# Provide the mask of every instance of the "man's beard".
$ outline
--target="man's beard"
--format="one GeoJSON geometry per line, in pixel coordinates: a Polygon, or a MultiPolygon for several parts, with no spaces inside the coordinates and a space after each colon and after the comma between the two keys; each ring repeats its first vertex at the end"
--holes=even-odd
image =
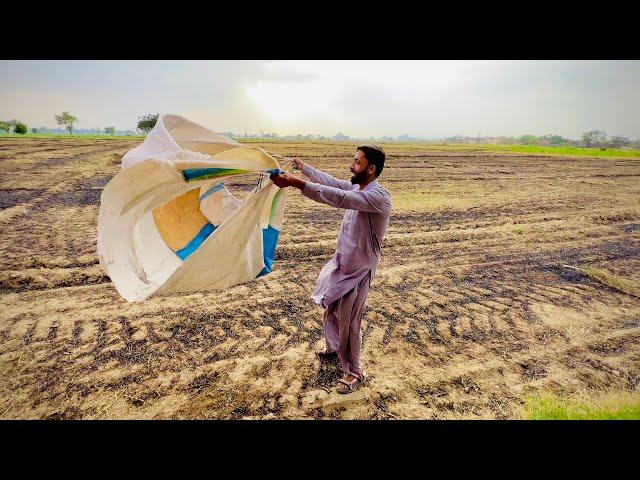
{"type": "Polygon", "coordinates": [[[356,184],[360,184],[360,185],[366,182],[367,178],[366,170],[362,172],[359,172],[354,174],[351,178],[351,183],[355,185],[356,184]]]}

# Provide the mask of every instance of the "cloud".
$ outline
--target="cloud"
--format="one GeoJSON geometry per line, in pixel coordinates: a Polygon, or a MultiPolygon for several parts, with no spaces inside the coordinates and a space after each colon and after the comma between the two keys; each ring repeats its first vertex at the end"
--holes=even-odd
{"type": "Polygon", "coordinates": [[[219,131],[276,131],[280,133],[312,133],[331,135],[339,131],[353,136],[410,135],[428,137],[456,135],[511,135],[556,133],[576,138],[586,129],[599,128],[611,133],[640,138],[640,125],[636,113],[640,108],[640,61],[468,61],[4,61],[0,61],[0,117],[21,119],[34,126],[54,126],[53,114],[66,109],[79,116],[79,127],[114,126],[119,129],[135,128],[138,116],[148,113],[179,113],[219,131]]]}

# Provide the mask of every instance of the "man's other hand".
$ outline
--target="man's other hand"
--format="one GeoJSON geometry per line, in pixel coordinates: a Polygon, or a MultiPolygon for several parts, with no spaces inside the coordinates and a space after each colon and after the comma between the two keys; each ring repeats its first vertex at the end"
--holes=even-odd
{"type": "Polygon", "coordinates": [[[270,174],[270,178],[279,188],[284,188],[292,186],[301,190],[304,188],[306,182],[298,177],[297,177],[286,172],[282,172],[281,174],[270,174]]]}

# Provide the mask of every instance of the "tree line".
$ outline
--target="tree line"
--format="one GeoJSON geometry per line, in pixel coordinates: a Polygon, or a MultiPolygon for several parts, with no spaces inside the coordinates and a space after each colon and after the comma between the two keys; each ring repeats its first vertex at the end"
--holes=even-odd
{"type": "MultiPolygon", "coordinates": [[[[580,141],[574,141],[558,135],[547,135],[543,136],[525,135],[517,138],[513,137],[500,137],[501,143],[513,144],[558,146],[565,145],[579,145],[589,148],[618,148],[632,146],[640,146],[640,139],[633,142],[626,136],[616,136],[608,137],[606,132],[601,130],[590,130],[583,134],[580,141]]],[[[0,129],[8,133],[25,134],[29,131],[27,125],[23,122],[14,119],[9,121],[0,121],[0,129]]],[[[58,125],[68,131],[72,136],[74,125],[79,121],[77,117],[66,111],[54,116],[58,125]]],[[[159,113],[144,115],[138,118],[137,129],[146,134],[155,127],[159,113]]],[[[105,127],[104,132],[108,135],[115,135],[115,127],[105,127]]],[[[32,128],[32,133],[38,133],[38,129],[32,128]]],[[[454,140],[458,137],[451,137],[446,140],[454,140]]]]}
{"type": "MultiPolygon", "coordinates": [[[[28,127],[24,122],[13,119],[8,121],[0,121],[0,131],[4,131],[7,133],[24,134],[28,133],[28,127]]],[[[67,130],[72,136],[74,127],[78,120],[77,117],[66,111],[58,115],[54,115],[57,125],[67,130]]],[[[155,125],[159,114],[149,114],[140,117],[137,125],[137,129],[147,134],[155,125]]],[[[110,135],[115,135],[115,127],[104,127],[105,134],[110,135]]],[[[38,133],[38,128],[32,128],[31,133],[38,133]]]]}
{"type": "MultiPolygon", "coordinates": [[[[622,136],[616,136],[608,137],[606,132],[601,130],[591,130],[582,134],[580,141],[575,141],[556,135],[547,135],[538,137],[533,135],[526,135],[519,137],[515,143],[519,143],[527,145],[548,145],[553,146],[570,145],[583,146],[587,148],[617,148],[630,146],[632,142],[628,137],[622,136]]],[[[640,144],[640,139],[638,139],[634,144],[640,144]]]]}

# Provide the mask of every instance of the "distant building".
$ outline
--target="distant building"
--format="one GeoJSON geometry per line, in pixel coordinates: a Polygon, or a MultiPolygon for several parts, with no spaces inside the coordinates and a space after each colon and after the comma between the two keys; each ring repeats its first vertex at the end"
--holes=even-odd
{"type": "Polygon", "coordinates": [[[333,140],[340,141],[344,141],[349,140],[350,137],[345,135],[341,132],[338,133],[332,137],[333,140]]]}
{"type": "Polygon", "coordinates": [[[396,138],[400,141],[408,141],[406,142],[412,141],[410,142],[417,141],[418,139],[418,138],[407,135],[402,135],[396,138]]]}

